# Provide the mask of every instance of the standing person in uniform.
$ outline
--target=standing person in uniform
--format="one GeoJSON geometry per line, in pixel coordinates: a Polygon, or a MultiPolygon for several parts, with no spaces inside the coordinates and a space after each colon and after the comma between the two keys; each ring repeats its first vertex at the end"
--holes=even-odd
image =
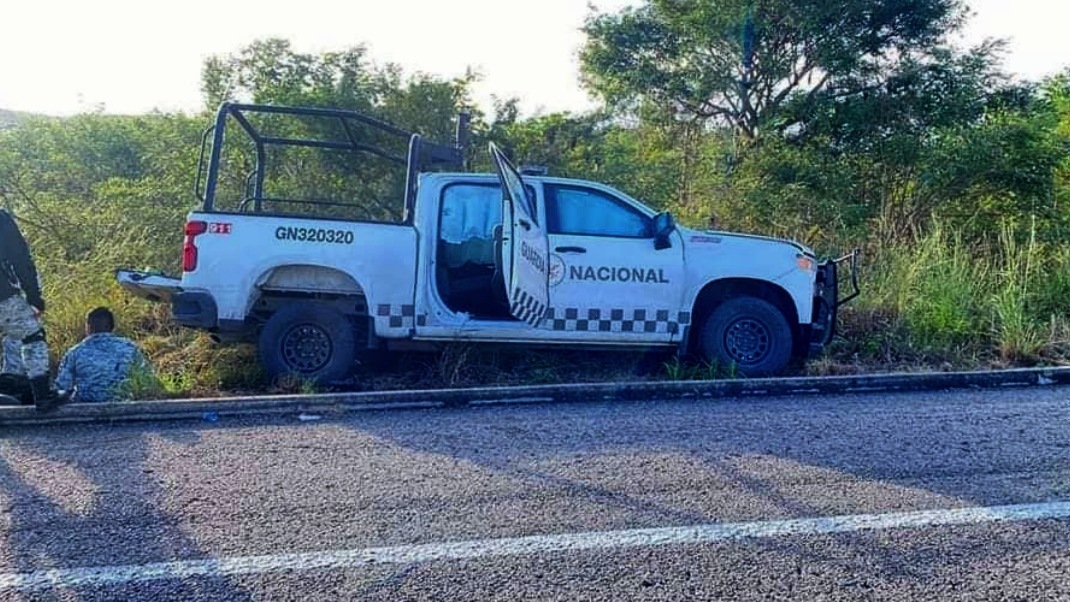
{"type": "Polygon", "coordinates": [[[49,361],[45,333],[38,318],[46,308],[41,293],[38,275],[27,244],[11,215],[6,211],[0,208],[0,336],[13,338],[21,342],[21,358],[28,377],[37,409],[42,412],[52,411],[60,402],[49,382],[49,361]]]}
{"type": "Polygon", "coordinates": [[[134,342],[114,334],[115,322],[112,312],[105,307],[99,307],[87,313],[85,325],[86,338],[67,352],[61,362],[57,379],[57,388],[76,402],[103,402],[115,400],[121,392],[121,388],[134,369],[149,371],[148,365],[141,351],[134,342]]]}
{"type": "Polygon", "coordinates": [[[22,350],[22,345],[21,341],[12,337],[3,337],[3,352],[2,361],[0,361],[0,374],[19,375],[25,375],[25,370],[21,356],[22,350]]]}
{"type": "Polygon", "coordinates": [[[0,394],[8,395],[17,399],[24,405],[33,405],[34,401],[21,357],[22,347],[21,341],[10,337],[4,337],[2,361],[0,367],[0,394]]]}

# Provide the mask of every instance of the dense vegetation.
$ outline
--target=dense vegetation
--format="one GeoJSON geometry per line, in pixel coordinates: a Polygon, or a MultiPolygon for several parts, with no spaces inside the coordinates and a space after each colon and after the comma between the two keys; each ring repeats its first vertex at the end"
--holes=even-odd
{"type": "MultiPolygon", "coordinates": [[[[843,335],[811,370],[823,372],[870,369],[964,367],[1062,362],[1070,348],[1070,81],[1065,73],[1037,82],[1012,81],[999,72],[1000,43],[955,50],[946,41],[966,21],[965,7],[955,0],[651,0],[640,8],[589,17],[582,57],[585,86],[605,100],[601,111],[520,117],[516,100],[501,101],[485,114],[468,97],[475,76],[454,80],[406,75],[395,65],[375,67],[363,47],[318,55],[298,54],[284,40],[266,40],[206,62],[203,72],[204,114],[88,115],[48,120],[0,113],[0,203],[16,213],[35,250],[50,304],[48,326],[55,353],[77,340],[82,312],[98,303],[118,308],[123,329],[144,344],[172,393],[263,387],[248,348],[213,348],[204,338],[169,327],[165,309],[131,299],[114,286],[112,272],[121,265],[176,271],[184,214],[195,205],[192,190],[200,132],[222,99],[360,109],[438,140],[450,140],[458,110],[474,111],[473,167],[485,167],[485,143],[493,139],[524,163],[548,166],[552,174],[594,179],[611,184],[691,224],[798,238],[827,256],[859,245],[865,256],[864,296],[845,314],[843,335]]],[[[548,357],[528,359],[456,348],[438,358],[406,359],[368,387],[616,376],[548,357]]],[[[709,376],[717,370],[669,363],[664,376],[709,376]]]]}

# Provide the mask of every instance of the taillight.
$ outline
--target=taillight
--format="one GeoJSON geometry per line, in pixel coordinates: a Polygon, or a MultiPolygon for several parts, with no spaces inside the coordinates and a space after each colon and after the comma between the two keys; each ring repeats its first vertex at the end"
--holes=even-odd
{"type": "Polygon", "coordinates": [[[191,221],[186,223],[185,230],[186,236],[182,256],[182,268],[183,272],[192,272],[196,270],[198,261],[198,251],[195,242],[195,238],[207,231],[207,223],[202,221],[191,221]]]}
{"type": "Polygon", "coordinates": [[[206,232],[208,226],[207,222],[199,221],[186,222],[185,233],[188,236],[194,237],[206,232]]]}

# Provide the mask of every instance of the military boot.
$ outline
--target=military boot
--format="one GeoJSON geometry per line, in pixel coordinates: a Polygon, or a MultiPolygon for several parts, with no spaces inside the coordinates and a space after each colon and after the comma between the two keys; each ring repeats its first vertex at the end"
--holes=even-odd
{"type": "Polygon", "coordinates": [[[22,375],[18,375],[7,373],[0,373],[0,394],[6,395],[20,401],[22,405],[34,405],[34,401],[32,391],[29,383],[29,379],[22,375]]]}
{"type": "Polygon", "coordinates": [[[49,376],[46,375],[30,379],[30,383],[36,408],[39,413],[47,413],[53,411],[62,403],[63,399],[52,389],[49,376]]]}
{"type": "Polygon", "coordinates": [[[24,404],[19,390],[17,384],[17,376],[5,373],[0,373],[0,403],[7,405],[13,405],[13,403],[19,403],[24,404]]]}

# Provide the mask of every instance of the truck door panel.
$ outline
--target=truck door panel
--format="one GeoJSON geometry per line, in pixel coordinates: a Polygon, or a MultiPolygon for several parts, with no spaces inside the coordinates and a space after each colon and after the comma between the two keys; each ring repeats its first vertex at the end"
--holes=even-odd
{"type": "Polygon", "coordinates": [[[671,248],[655,250],[651,219],[624,202],[601,190],[579,186],[548,184],[544,186],[550,244],[550,306],[543,327],[558,332],[585,332],[589,340],[611,343],[637,342],[666,343],[679,340],[684,326],[690,322],[689,312],[681,311],[684,271],[683,245],[676,236],[671,248]]]}

